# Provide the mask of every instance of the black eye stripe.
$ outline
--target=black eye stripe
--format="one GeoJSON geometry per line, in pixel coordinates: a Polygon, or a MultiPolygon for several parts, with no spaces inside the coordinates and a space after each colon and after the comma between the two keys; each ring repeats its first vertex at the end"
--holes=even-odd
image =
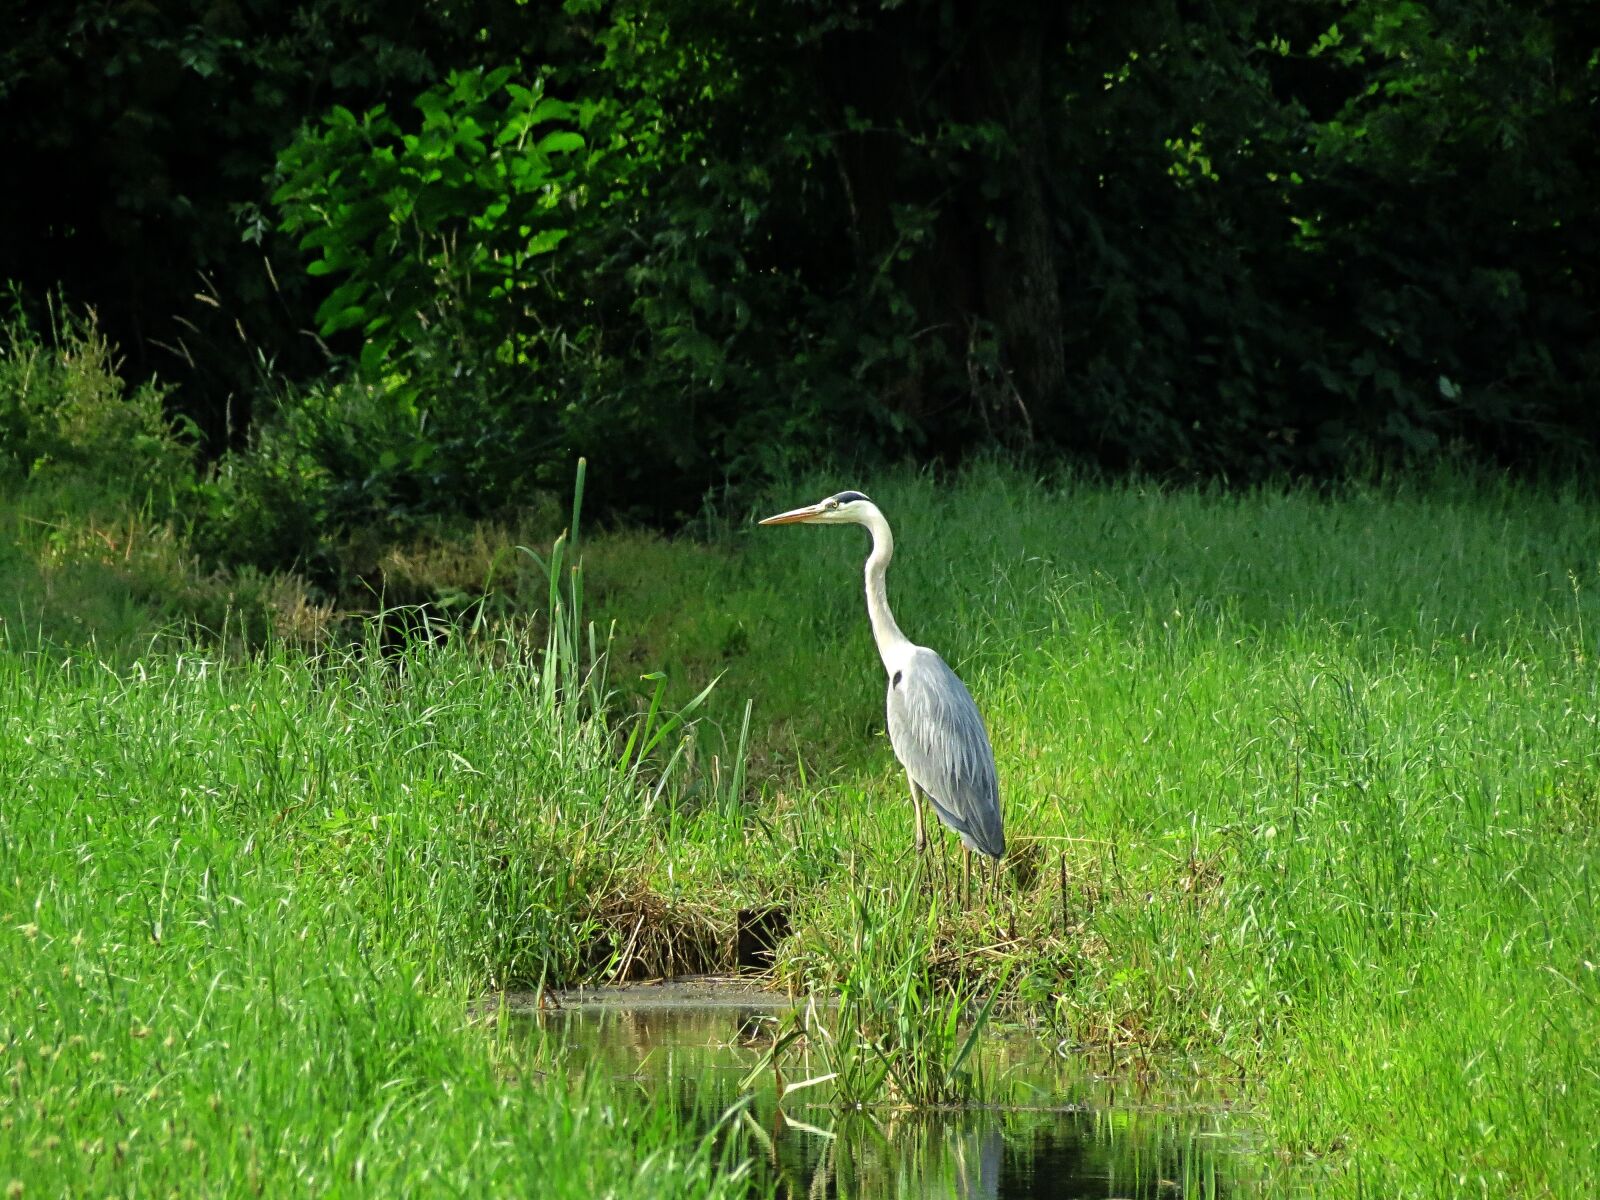
{"type": "Polygon", "coordinates": [[[840,504],[858,501],[867,501],[869,498],[865,495],[857,491],[846,491],[838,494],[829,499],[840,504]]]}

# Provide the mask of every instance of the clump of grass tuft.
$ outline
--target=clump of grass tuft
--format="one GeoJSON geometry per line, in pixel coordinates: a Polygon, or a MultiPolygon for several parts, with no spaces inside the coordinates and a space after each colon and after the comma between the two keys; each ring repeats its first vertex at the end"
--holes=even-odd
{"type": "Polygon", "coordinates": [[[24,311],[20,296],[13,292],[10,314],[0,320],[0,475],[15,478],[50,476],[95,482],[97,489],[141,499],[167,509],[192,477],[192,449],[166,416],[163,389],[152,383],[129,389],[118,374],[116,354],[90,314],[80,315],[51,304],[49,331],[36,330],[24,311]]]}
{"type": "Polygon", "coordinates": [[[987,989],[960,973],[941,969],[939,952],[946,900],[918,871],[915,884],[898,889],[860,886],[851,889],[846,900],[854,912],[849,939],[841,944],[823,935],[815,952],[827,960],[820,970],[837,983],[838,1004],[797,1009],[751,1080],[769,1066],[775,1073],[796,1074],[790,1058],[798,1054],[805,1078],[782,1087],[780,1096],[825,1082],[835,1102],[850,1107],[882,1103],[919,1107],[966,1103],[987,1098],[974,1050],[1007,983],[1006,970],[987,989]]]}

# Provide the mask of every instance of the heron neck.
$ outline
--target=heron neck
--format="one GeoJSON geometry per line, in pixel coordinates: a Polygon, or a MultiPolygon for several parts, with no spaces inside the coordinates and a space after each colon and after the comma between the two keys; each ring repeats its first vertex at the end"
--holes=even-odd
{"type": "Polygon", "coordinates": [[[894,550],[893,537],[886,519],[875,510],[868,513],[866,524],[872,538],[872,551],[865,564],[865,591],[870,624],[879,653],[887,671],[893,672],[909,643],[898,626],[889,607],[886,592],[886,575],[894,550]]]}

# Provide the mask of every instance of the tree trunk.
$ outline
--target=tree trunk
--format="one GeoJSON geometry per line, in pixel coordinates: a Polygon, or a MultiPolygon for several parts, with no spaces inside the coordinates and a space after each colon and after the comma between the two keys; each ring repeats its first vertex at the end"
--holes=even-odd
{"type": "Polygon", "coordinates": [[[1044,10],[1033,5],[977,15],[968,70],[974,80],[975,117],[1001,122],[1011,141],[1000,170],[999,228],[996,235],[977,227],[980,286],[984,311],[997,329],[1002,362],[1017,408],[1011,412],[1027,434],[1058,442],[1066,425],[1064,336],[1054,238],[1045,176],[1049,160],[1043,73],[1043,57],[1051,45],[1044,10]]]}
{"type": "Polygon", "coordinates": [[[864,273],[886,269],[916,310],[917,346],[928,350],[923,370],[913,366],[881,400],[921,429],[934,453],[958,452],[970,443],[979,419],[1008,442],[1059,437],[1066,425],[1064,343],[1054,241],[1046,181],[1050,150],[1043,62],[1058,49],[1058,18],[1050,5],[992,6],[978,0],[922,1],[876,12],[870,25],[823,40],[815,67],[826,103],[842,126],[846,110],[866,119],[867,129],[838,136],[835,148],[856,260],[864,273]],[[947,144],[930,154],[912,135],[937,144],[947,124],[996,124],[1007,132],[1002,152],[959,152],[947,144]],[[896,205],[921,203],[939,209],[931,239],[919,252],[898,260],[896,205]],[[973,319],[992,324],[998,344],[1001,378],[976,368],[973,319]],[[958,166],[962,182],[950,191],[950,167],[958,166]]]}

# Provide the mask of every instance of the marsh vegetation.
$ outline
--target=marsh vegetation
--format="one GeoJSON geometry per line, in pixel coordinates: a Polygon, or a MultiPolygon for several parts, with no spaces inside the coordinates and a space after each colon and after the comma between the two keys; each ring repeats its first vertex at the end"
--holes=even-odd
{"type": "Polygon", "coordinates": [[[750,533],[741,512],[716,513],[693,540],[617,530],[551,551],[493,553],[492,601],[396,641],[374,622],[353,645],[187,632],[139,590],[137,567],[104,537],[37,541],[21,522],[6,560],[11,594],[73,588],[84,572],[123,590],[115,639],[8,614],[0,674],[3,989],[5,1169],[26,1186],[356,1189],[560,1179],[574,1194],[739,1192],[742,1135],[710,1142],[658,1106],[616,1107],[599,1083],[543,1074],[468,1015],[486,992],[730,966],[738,912],[778,904],[790,922],[772,970],[778,984],[840,996],[843,1019],[804,1031],[809,1052],[862,1098],[894,1104],[974,1098],[964,1018],[985,1003],[1112,1071],[1176,1062],[1234,1088],[1259,1119],[1269,1187],[1330,1193],[1579,1195],[1597,1180],[1594,868],[1597,732],[1595,511],[1581,493],[1443,473],[1424,483],[1230,492],[1033,476],[996,463],[947,478],[898,471],[870,484],[903,533],[890,591],[907,630],[941,648],[971,683],[992,727],[1013,850],[997,896],[965,904],[937,878],[914,875],[910,808],[880,727],[881,684],[859,608],[859,544],[823,533],[808,547],[750,533]]]}

